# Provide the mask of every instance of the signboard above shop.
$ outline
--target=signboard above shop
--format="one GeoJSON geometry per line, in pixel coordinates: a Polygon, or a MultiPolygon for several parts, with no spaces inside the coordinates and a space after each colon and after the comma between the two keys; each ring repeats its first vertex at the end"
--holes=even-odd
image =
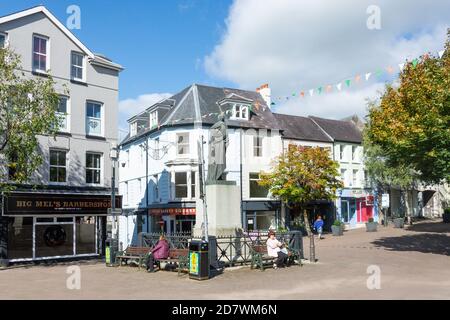
{"type": "MultiPolygon", "coordinates": [[[[20,216],[43,215],[108,215],[108,208],[111,208],[111,195],[96,195],[74,194],[54,194],[32,193],[12,193],[4,196],[3,207],[3,216],[20,216]]],[[[122,196],[116,196],[116,208],[122,208],[122,196]]]]}

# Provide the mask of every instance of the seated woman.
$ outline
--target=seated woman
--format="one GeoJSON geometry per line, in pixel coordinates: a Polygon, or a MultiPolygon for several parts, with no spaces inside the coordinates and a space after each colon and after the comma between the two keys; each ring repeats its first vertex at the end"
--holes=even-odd
{"type": "Polygon", "coordinates": [[[164,235],[161,235],[158,242],[149,255],[147,262],[147,270],[148,272],[152,272],[154,271],[154,267],[155,261],[159,260],[160,259],[167,259],[169,255],[169,244],[165,238],[164,235]]]}
{"type": "Polygon", "coordinates": [[[277,258],[276,261],[273,266],[275,270],[276,269],[281,266],[285,266],[287,264],[288,254],[282,251],[281,247],[282,249],[283,244],[275,238],[275,232],[273,231],[269,231],[268,238],[267,243],[266,241],[268,255],[271,257],[277,258]]]}

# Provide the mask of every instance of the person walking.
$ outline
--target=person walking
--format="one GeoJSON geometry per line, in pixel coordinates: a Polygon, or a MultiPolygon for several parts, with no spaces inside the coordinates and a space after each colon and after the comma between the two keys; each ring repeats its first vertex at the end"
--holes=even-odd
{"type": "Polygon", "coordinates": [[[314,227],[318,235],[318,238],[319,240],[322,239],[322,235],[324,222],[322,219],[323,218],[319,215],[315,221],[314,223],[314,227]]]}

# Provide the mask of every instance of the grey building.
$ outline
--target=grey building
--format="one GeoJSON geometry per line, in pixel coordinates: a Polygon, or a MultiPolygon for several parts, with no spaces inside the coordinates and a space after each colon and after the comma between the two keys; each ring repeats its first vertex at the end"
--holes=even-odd
{"type": "MultiPolygon", "coordinates": [[[[3,196],[0,236],[0,259],[14,261],[101,255],[106,232],[107,209],[111,206],[111,166],[110,149],[117,144],[118,116],[118,95],[119,77],[122,67],[104,56],[92,52],[43,6],[38,6],[0,18],[0,45],[7,46],[21,56],[22,70],[27,77],[45,77],[49,72],[56,82],[56,90],[61,93],[58,113],[62,120],[56,139],[46,136],[37,137],[45,160],[43,166],[31,177],[29,185],[19,186],[13,193],[3,196]],[[69,93],[65,94],[64,85],[69,93]]],[[[120,197],[116,205],[120,205],[120,197]]]]}

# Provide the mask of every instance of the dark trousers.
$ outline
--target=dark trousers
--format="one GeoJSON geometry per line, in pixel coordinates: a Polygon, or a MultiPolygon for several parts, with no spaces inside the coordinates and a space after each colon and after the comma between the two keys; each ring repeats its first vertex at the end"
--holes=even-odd
{"type": "Polygon", "coordinates": [[[278,254],[278,258],[276,259],[276,263],[278,267],[279,267],[283,265],[287,265],[288,256],[287,254],[280,251],[276,254],[278,254]]]}
{"type": "Polygon", "coordinates": [[[155,261],[154,257],[152,253],[150,253],[147,259],[146,263],[147,267],[147,271],[153,272],[154,271],[154,267],[155,261]]]}

